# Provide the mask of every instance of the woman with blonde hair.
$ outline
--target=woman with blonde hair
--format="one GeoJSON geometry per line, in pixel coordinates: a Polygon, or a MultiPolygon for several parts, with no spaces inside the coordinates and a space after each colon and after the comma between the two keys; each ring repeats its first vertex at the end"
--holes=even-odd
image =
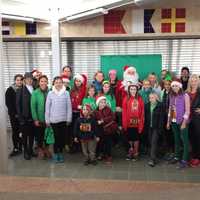
{"type": "Polygon", "coordinates": [[[191,105],[190,125],[189,129],[190,135],[190,140],[192,148],[192,158],[190,162],[190,165],[193,167],[199,166],[200,164],[200,131],[199,133],[200,127],[199,123],[200,121],[200,80],[198,75],[197,74],[193,74],[189,79],[187,89],[187,91],[190,97],[191,105]]]}

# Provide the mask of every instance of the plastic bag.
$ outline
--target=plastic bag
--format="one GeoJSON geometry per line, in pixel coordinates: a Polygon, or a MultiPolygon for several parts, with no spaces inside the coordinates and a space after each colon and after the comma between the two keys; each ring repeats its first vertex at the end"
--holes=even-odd
{"type": "Polygon", "coordinates": [[[53,129],[51,127],[47,127],[45,130],[45,134],[44,139],[46,142],[46,144],[54,144],[55,143],[55,139],[53,129]]]}

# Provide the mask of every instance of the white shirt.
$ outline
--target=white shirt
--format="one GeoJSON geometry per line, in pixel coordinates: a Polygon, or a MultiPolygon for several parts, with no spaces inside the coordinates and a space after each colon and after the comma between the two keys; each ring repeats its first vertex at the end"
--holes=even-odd
{"type": "Polygon", "coordinates": [[[30,93],[31,95],[33,91],[33,86],[31,85],[26,85],[26,87],[30,93]]]}

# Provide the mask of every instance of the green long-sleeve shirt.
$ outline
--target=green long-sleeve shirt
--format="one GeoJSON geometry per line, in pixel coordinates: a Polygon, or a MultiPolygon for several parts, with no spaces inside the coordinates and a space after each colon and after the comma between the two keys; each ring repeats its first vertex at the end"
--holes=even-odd
{"type": "Polygon", "coordinates": [[[31,109],[32,117],[34,121],[39,120],[37,121],[45,122],[45,103],[48,91],[44,91],[44,92],[39,88],[37,88],[37,89],[33,91],[31,98],[31,109]]]}

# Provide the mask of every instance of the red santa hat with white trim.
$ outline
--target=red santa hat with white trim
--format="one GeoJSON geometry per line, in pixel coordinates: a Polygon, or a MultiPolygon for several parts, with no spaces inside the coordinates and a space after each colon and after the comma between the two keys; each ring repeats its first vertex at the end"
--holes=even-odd
{"type": "Polygon", "coordinates": [[[136,72],[136,68],[135,67],[126,65],[125,67],[124,65],[124,73],[126,73],[130,70],[134,70],[132,71],[136,72]]]}
{"type": "Polygon", "coordinates": [[[77,73],[74,77],[74,81],[76,79],[81,81],[82,84],[84,81],[85,77],[83,77],[83,75],[77,73]]]}
{"type": "Polygon", "coordinates": [[[106,100],[106,97],[102,95],[103,96],[99,96],[96,101],[96,105],[98,106],[101,100],[106,100]]]}

